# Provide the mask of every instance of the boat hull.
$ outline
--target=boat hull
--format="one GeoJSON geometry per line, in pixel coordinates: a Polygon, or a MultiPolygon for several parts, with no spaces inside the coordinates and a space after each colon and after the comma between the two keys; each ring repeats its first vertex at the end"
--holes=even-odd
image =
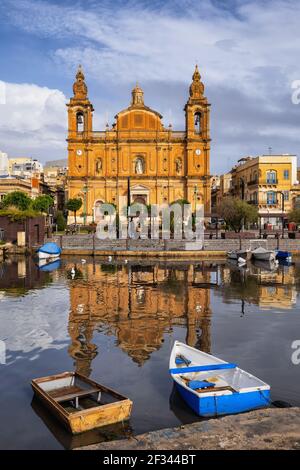
{"type": "Polygon", "coordinates": [[[235,251],[231,251],[227,253],[228,260],[229,259],[238,261],[239,258],[242,258],[247,261],[248,260],[251,258],[251,252],[248,250],[239,250],[235,251]]]}
{"type": "Polygon", "coordinates": [[[241,413],[268,406],[270,402],[270,390],[252,391],[251,392],[237,393],[229,395],[202,397],[198,397],[194,394],[188,391],[186,388],[175,382],[178,391],[183,399],[192,410],[200,417],[214,417],[222,415],[241,413]]]}
{"type": "Polygon", "coordinates": [[[274,261],[276,257],[274,253],[272,252],[268,252],[270,253],[261,253],[253,254],[253,258],[260,261],[274,261]]]}
{"type": "Polygon", "coordinates": [[[204,417],[214,417],[229,414],[235,414],[265,407],[270,404],[270,386],[258,378],[241,369],[234,363],[229,363],[219,358],[198,350],[178,341],[175,341],[170,357],[169,366],[169,371],[179,393],[188,406],[199,416],[204,417]]]}
{"type": "Polygon", "coordinates": [[[38,254],[39,259],[47,259],[56,258],[60,256],[61,254],[61,249],[56,243],[52,242],[47,242],[47,243],[41,246],[37,251],[37,256],[38,254]]]}
{"type": "Polygon", "coordinates": [[[73,434],[78,434],[87,431],[119,422],[129,420],[132,408],[132,401],[113,390],[97,383],[88,378],[77,373],[66,372],[61,374],[32,380],[31,384],[35,394],[61,423],[73,434]],[[109,396],[116,401],[105,404],[97,404],[93,407],[70,412],[56,399],[47,392],[47,388],[43,389],[47,383],[64,382],[68,381],[72,376],[84,383],[86,387],[91,387],[91,390],[96,390],[109,396]]]}

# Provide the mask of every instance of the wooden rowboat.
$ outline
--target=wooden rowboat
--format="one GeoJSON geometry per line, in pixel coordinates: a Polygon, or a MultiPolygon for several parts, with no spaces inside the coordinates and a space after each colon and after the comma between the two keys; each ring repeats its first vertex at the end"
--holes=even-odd
{"type": "Polygon", "coordinates": [[[241,369],[235,364],[226,362],[220,359],[179,342],[175,341],[170,358],[169,371],[181,396],[190,407],[200,416],[207,417],[244,412],[259,408],[268,406],[270,402],[270,386],[264,382],[241,369]]]}
{"type": "Polygon", "coordinates": [[[76,434],[129,419],[132,407],[132,401],[117,392],[102,385],[82,375],[75,372],[66,372],[61,374],[36,379],[32,380],[31,384],[35,394],[62,423],[71,433],[76,434]]]}

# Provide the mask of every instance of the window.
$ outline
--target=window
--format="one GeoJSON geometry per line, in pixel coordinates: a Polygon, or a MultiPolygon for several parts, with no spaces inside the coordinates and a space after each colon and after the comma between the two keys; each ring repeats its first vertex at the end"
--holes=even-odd
{"type": "Polygon", "coordinates": [[[84,116],[82,112],[78,112],[76,116],[76,120],[77,132],[83,132],[84,130],[84,116]]]}
{"type": "Polygon", "coordinates": [[[289,191],[283,191],[284,197],[284,201],[289,201],[289,191]]]}
{"type": "Polygon", "coordinates": [[[276,192],[272,191],[268,191],[270,192],[267,192],[267,204],[270,205],[276,205],[277,203],[277,197],[276,192]]]}
{"type": "Polygon", "coordinates": [[[294,199],[294,208],[299,208],[300,210],[300,196],[296,196],[294,199]]]}
{"type": "Polygon", "coordinates": [[[286,169],[284,171],[284,178],[285,180],[289,180],[289,171],[290,170],[286,169]]]}
{"type": "Polygon", "coordinates": [[[276,184],[277,182],[277,172],[275,170],[271,170],[267,172],[267,184],[276,184]]]}
{"type": "Polygon", "coordinates": [[[196,112],[194,116],[195,118],[195,132],[200,134],[202,130],[201,125],[202,116],[200,112],[196,112]]]}

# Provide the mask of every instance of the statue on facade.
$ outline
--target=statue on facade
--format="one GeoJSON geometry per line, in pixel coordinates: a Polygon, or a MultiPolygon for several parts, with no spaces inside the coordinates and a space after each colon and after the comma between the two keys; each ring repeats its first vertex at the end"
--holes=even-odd
{"type": "Polygon", "coordinates": [[[182,161],[179,157],[178,159],[176,159],[175,163],[176,173],[179,174],[181,173],[182,169],[182,161]]]}
{"type": "Polygon", "coordinates": [[[102,159],[100,158],[98,158],[96,162],[96,173],[98,173],[98,174],[102,172],[102,159]]]}
{"type": "Polygon", "coordinates": [[[144,162],[143,158],[139,157],[136,159],[135,166],[135,173],[138,174],[143,174],[144,172],[144,162]]]}

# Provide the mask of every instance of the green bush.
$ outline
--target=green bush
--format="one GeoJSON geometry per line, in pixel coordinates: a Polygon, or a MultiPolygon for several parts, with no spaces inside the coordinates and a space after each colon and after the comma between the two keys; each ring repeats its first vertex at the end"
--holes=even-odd
{"type": "Polygon", "coordinates": [[[63,211],[57,211],[56,219],[57,229],[59,231],[64,231],[66,228],[66,221],[62,212],[63,211]]]}
{"type": "Polygon", "coordinates": [[[41,215],[42,214],[38,212],[30,208],[31,209],[23,210],[18,209],[15,207],[8,207],[10,208],[0,210],[0,216],[6,216],[13,222],[23,221],[24,220],[28,218],[33,218],[41,215]]]}
{"type": "Polygon", "coordinates": [[[7,194],[6,194],[1,203],[1,208],[4,209],[12,206],[22,211],[25,211],[30,208],[32,201],[30,197],[24,192],[22,191],[13,191],[7,194]]]}

